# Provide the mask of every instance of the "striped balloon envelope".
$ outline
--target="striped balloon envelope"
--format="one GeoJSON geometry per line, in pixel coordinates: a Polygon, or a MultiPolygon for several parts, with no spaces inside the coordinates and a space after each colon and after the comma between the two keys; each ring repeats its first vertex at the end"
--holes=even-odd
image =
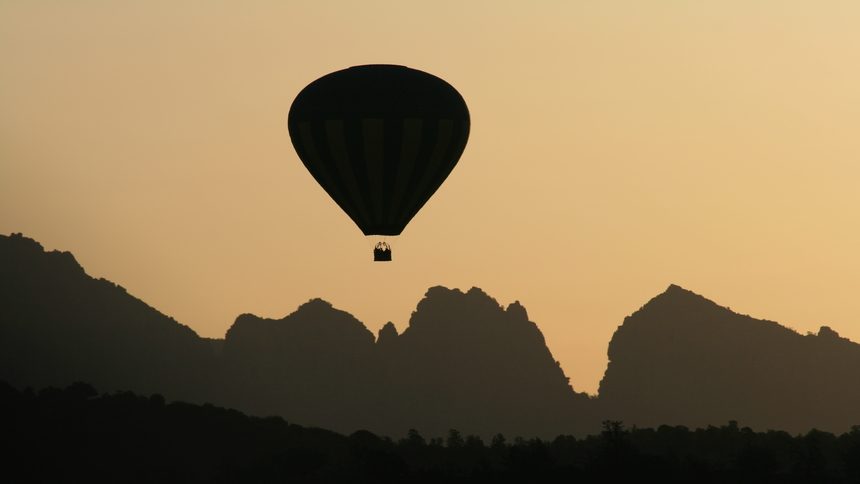
{"type": "Polygon", "coordinates": [[[299,157],[313,177],[366,235],[399,235],[416,214],[441,185],[457,163],[466,145],[470,127],[469,111],[461,95],[446,81],[424,72],[397,65],[363,65],[349,68],[329,74],[311,83],[298,94],[291,107],[288,119],[290,137],[299,157]]]}

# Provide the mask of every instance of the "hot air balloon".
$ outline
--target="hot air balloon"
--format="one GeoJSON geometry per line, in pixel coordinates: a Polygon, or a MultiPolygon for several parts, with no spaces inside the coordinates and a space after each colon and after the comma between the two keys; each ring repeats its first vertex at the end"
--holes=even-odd
{"type": "MultiPolygon", "coordinates": [[[[469,113],[463,98],[450,84],[428,73],[398,65],[362,65],[334,72],[320,78],[305,87],[294,100],[288,116],[289,134],[298,156],[315,180],[367,236],[395,236],[400,234],[410,221],[442,184],[457,163],[466,145],[470,127],[469,113]]],[[[381,242],[374,248],[374,261],[391,261],[391,250],[387,243],[381,242]]]]}

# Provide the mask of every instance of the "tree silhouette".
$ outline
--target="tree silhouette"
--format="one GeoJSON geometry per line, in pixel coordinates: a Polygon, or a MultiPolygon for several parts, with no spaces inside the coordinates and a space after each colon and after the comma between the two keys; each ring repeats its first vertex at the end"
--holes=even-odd
{"type": "Polygon", "coordinates": [[[0,381],[0,425],[6,445],[0,482],[224,482],[518,482],[709,482],[713,483],[774,482],[857,483],[860,476],[860,425],[838,437],[820,430],[794,436],[781,431],[755,432],[732,421],[724,426],[690,429],[683,426],[627,429],[620,421],[605,421],[603,433],[582,438],[562,434],[551,441],[517,438],[510,444],[499,434],[488,447],[476,436],[466,436],[453,428],[446,442],[436,437],[429,443],[414,429],[396,442],[363,430],[346,436],[291,424],[278,417],[258,418],[214,406],[165,401],[161,395],[141,396],[126,391],[100,395],[88,384],[75,383],[63,389],[21,390],[0,381]]]}

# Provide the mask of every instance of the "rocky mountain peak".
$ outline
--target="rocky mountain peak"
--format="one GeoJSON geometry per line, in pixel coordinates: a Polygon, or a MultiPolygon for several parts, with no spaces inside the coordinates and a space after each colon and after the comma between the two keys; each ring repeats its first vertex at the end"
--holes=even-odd
{"type": "Polygon", "coordinates": [[[387,345],[393,343],[396,339],[398,335],[397,331],[393,323],[389,321],[379,330],[377,339],[376,341],[377,345],[387,345]]]}

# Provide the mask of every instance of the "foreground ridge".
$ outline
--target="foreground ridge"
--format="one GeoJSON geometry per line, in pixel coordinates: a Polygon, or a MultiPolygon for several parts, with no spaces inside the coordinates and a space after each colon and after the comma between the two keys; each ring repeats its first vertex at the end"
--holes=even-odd
{"type": "Polygon", "coordinates": [[[127,392],[99,395],[92,386],[78,382],[64,389],[18,390],[0,381],[0,424],[8,441],[16,443],[7,450],[3,476],[13,482],[270,482],[277,481],[300,482],[602,482],[630,481],[661,482],[856,482],[860,475],[860,426],[840,436],[818,431],[796,436],[783,432],[754,432],[733,422],[717,427],[692,430],[685,427],[627,428],[620,422],[605,421],[601,434],[582,438],[562,434],[550,440],[509,438],[498,433],[489,441],[451,429],[445,438],[426,439],[413,429],[393,441],[363,430],[347,435],[291,424],[278,417],[257,418],[207,404],[167,403],[161,395],[142,396],[127,392]]]}

